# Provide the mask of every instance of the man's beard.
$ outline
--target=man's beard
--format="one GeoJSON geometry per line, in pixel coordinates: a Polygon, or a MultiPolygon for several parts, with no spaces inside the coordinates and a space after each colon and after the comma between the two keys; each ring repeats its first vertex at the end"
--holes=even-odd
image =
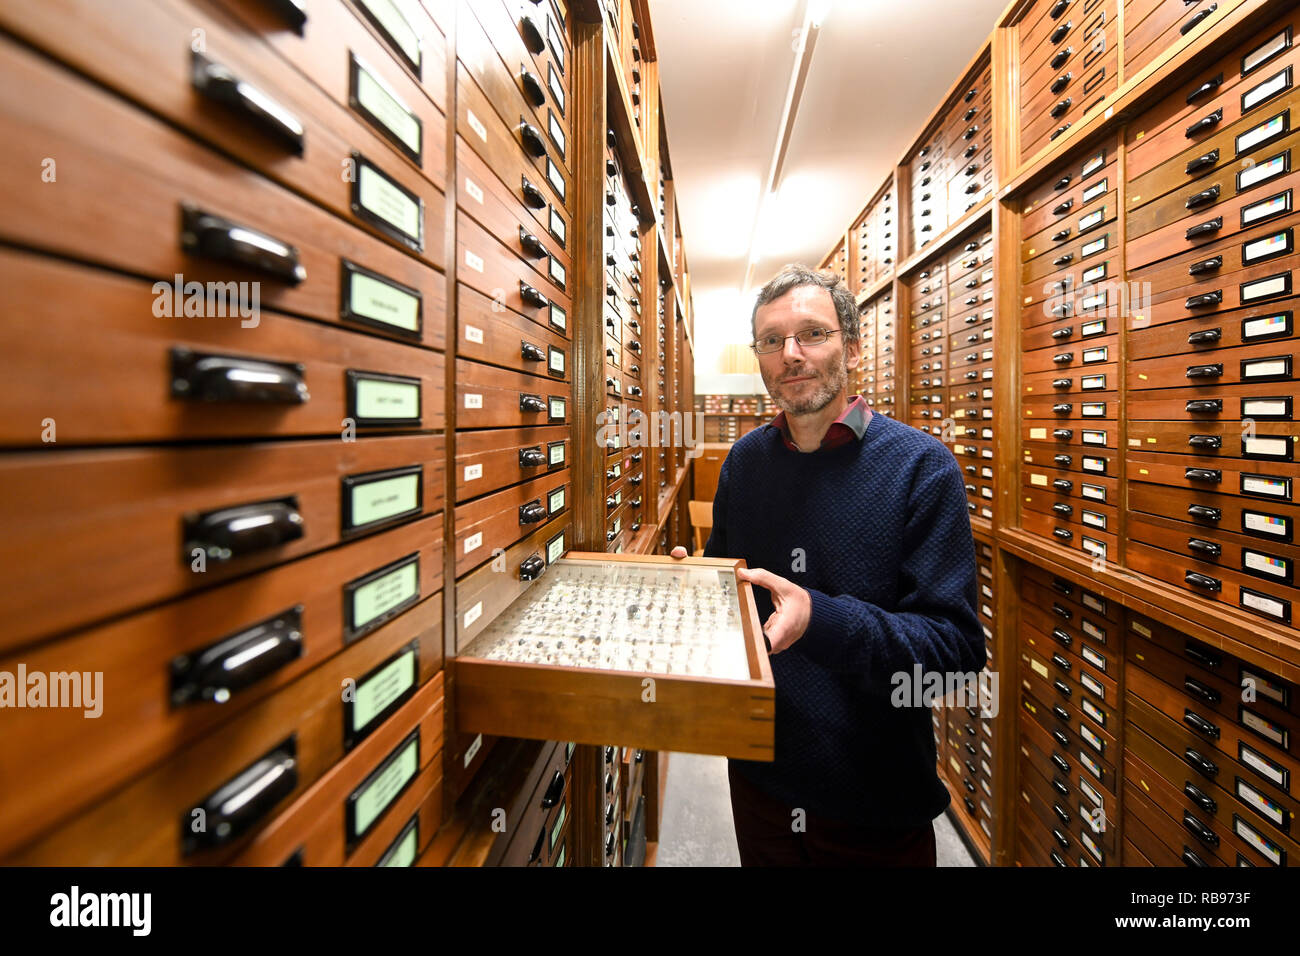
{"type": "MultiPolygon", "coordinates": [[[[847,385],[847,364],[842,354],[841,361],[830,371],[830,377],[821,383],[820,387],[804,398],[792,399],[784,397],[776,390],[781,384],[780,379],[770,380],[764,375],[764,383],[775,404],[788,415],[807,415],[822,411],[847,385]]],[[[782,374],[788,377],[799,377],[799,375],[789,376],[788,372],[782,374]]],[[[809,373],[817,374],[810,369],[809,373]]]]}

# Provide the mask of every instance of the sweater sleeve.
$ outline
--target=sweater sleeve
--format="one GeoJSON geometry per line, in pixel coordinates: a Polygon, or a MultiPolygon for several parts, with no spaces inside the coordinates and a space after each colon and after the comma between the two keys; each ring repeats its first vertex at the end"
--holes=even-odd
{"type": "Polygon", "coordinates": [[[704,548],[703,557],[728,557],[725,529],[730,455],[727,456],[720,470],[718,484],[713,503],[713,521],[709,536],[704,548]]]}
{"type": "Polygon", "coordinates": [[[935,461],[911,491],[902,547],[897,608],[891,611],[849,595],[832,596],[811,588],[811,617],[803,637],[792,646],[820,665],[836,672],[859,674],[875,683],[887,684],[895,673],[911,673],[919,663],[924,673],[965,673],[981,671],[986,662],[984,639],[976,612],[977,586],[974,547],[962,477],[954,459],[935,461]]]}

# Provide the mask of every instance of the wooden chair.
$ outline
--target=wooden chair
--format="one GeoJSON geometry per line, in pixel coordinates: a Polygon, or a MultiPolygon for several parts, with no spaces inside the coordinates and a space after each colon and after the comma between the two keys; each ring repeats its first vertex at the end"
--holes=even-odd
{"type": "Polygon", "coordinates": [[[702,556],[707,538],[712,526],[712,502],[691,500],[688,502],[690,519],[694,532],[694,541],[695,545],[694,556],[702,556]]]}

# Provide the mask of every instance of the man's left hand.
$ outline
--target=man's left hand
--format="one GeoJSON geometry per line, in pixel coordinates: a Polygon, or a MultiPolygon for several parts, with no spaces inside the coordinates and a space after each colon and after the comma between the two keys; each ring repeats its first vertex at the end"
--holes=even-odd
{"type": "Polygon", "coordinates": [[[736,574],[738,579],[769,590],[775,610],[763,624],[763,630],[769,641],[772,655],[787,648],[802,637],[810,621],[811,609],[811,599],[807,590],[789,580],[762,569],[737,569],[736,574]]]}

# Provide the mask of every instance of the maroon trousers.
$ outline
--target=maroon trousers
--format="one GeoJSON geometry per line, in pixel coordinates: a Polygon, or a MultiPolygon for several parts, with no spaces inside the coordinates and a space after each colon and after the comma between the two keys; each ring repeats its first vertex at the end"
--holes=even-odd
{"type": "Polygon", "coordinates": [[[933,867],[937,864],[933,823],[916,828],[900,829],[862,827],[829,820],[810,813],[796,816],[794,807],[787,806],[762,792],[729,765],[729,777],[733,817],[742,866],[806,867],[810,866],[933,867]]]}

